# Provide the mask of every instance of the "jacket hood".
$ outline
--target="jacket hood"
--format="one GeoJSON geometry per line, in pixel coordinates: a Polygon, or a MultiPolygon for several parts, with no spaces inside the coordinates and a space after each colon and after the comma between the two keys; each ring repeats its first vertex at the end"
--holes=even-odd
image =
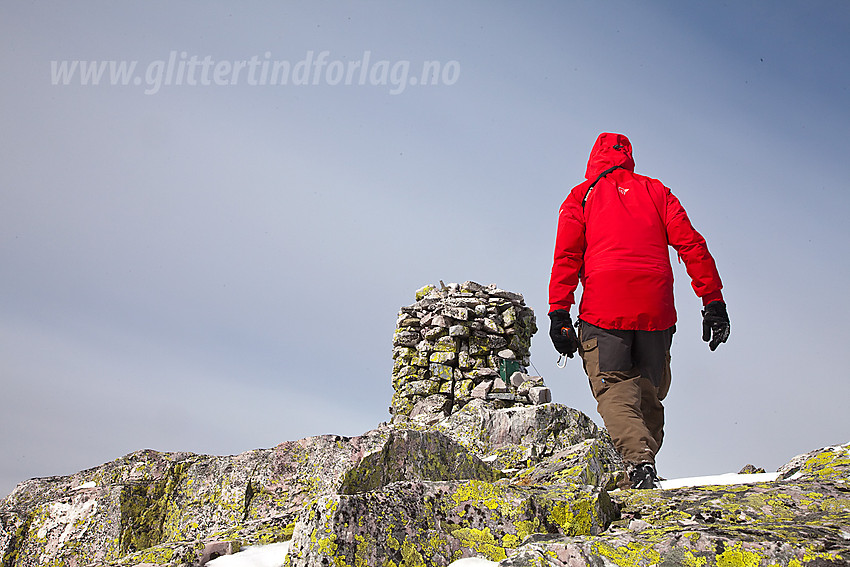
{"type": "Polygon", "coordinates": [[[625,135],[613,133],[601,133],[598,137],[590,154],[587,166],[586,179],[594,179],[604,171],[614,166],[620,166],[633,173],[635,165],[632,155],[632,147],[630,141],[625,135]]]}

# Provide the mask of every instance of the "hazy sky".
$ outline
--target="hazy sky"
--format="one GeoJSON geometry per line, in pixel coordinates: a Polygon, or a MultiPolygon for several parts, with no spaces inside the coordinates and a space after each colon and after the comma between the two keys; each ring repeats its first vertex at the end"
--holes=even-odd
{"type": "Polygon", "coordinates": [[[667,439],[659,457],[659,473],[669,478],[737,471],[749,462],[772,471],[798,453],[850,440],[848,345],[850,339],[848,149],[850,118],[850,4],[842,1],[697,3],[671,2],[260,2],[236,5],[213,2],[2,2],[0,8],[0,496],[25,478],[73,473],[142,448],[226,455],[317,434],[359,435],[389,418],[392,335],[399,307],[413,303],[415,289],[429,283],[475,281],[523,293],[542,327],[532,343],[532,361],[559,401],[600,420],[579,362],[559,371],[547,334],[547,290],[559,205],[571,187],[583,180],[587,155],[599,131],[625,132],[634,145],[637,172],[661,179],[680,198],[717,260],[732,323],[731,338],[713,354],[700,339],[700,307],[682,265],[675,264],[679,323],[673,349],[673,385],[667,401],[667,439]]]}

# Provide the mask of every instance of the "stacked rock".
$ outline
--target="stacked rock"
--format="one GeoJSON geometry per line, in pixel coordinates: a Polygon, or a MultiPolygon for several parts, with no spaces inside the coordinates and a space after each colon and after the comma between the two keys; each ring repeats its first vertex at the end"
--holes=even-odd
{"type": "Polygon", "coordinates": [[[393,381],[394,393],[390,410],[394,422],[421,416],[446,416],[457,411],[473,399],[478,398],[497,408],[551,402],[551,395],[542,378],[526,375],[526,368],[530,363],[531,336],[537,331],[534,311],[526,306],[522,295],[501,289],[492,284],[487,286],[468,281],[462,284],[427,285],[416,292],[416,302],[400,310],[393,342],[393,381]]]}

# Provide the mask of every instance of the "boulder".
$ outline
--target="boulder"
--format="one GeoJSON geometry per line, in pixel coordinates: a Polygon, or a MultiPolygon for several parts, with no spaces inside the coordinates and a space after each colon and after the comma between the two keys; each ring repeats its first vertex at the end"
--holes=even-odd
{"type": "Polygon", "coordinates": [[[645,566],[658,565],[698,565],[707,567],[734,565],[829,566],[850,565],[850,496],[846,487],[818,482],[799,480],[748,485],[687,488],[673,490],[625,491],[610,493],[619,510],[620,518],[612,523],[604,534],[592,537],[533,536],[508,560],[499,564],[505,566],[545,565],[579,567],[604,564],[645,566]]]}
{"type": "Polygon", "coordinates": [[[500,477],[501,473],[442,432],[433,430],[390,430],[380,449],[365,456],[344,474],[338,490],[339,494],[351,494],[373,491],[402,480],[451,480],[472,479],[493,481],[500,477]]]}
{"type": "Polygon", "coordinates": [[[401,482],[388,486],[383,490],[354,495],[338,495],[321,498],[304,511],[293,535],[287,564],[296,567],[327,565],[446,565],[451,561],[466,557],[483,556],[494,561],[505,560],[530,534],[541,533],[556,535],[589,535],[601,532],[617,513],[606,491],[593,487],[562,487],[543,490],[470,480],[455,482],[401,482]]]}

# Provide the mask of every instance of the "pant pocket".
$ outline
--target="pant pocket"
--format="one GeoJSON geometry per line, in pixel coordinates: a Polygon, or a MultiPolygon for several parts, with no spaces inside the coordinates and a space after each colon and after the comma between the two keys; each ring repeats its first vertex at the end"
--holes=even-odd
{"type": "Polygon", "coordinates": [[[598,339],[595,337],[586,340],[580,341],[580,346],[579,353],[582,358],[584,369],[588,377],[591,388],[595,397],[604,387],[604,382],[600,379],[598,339]]]}

